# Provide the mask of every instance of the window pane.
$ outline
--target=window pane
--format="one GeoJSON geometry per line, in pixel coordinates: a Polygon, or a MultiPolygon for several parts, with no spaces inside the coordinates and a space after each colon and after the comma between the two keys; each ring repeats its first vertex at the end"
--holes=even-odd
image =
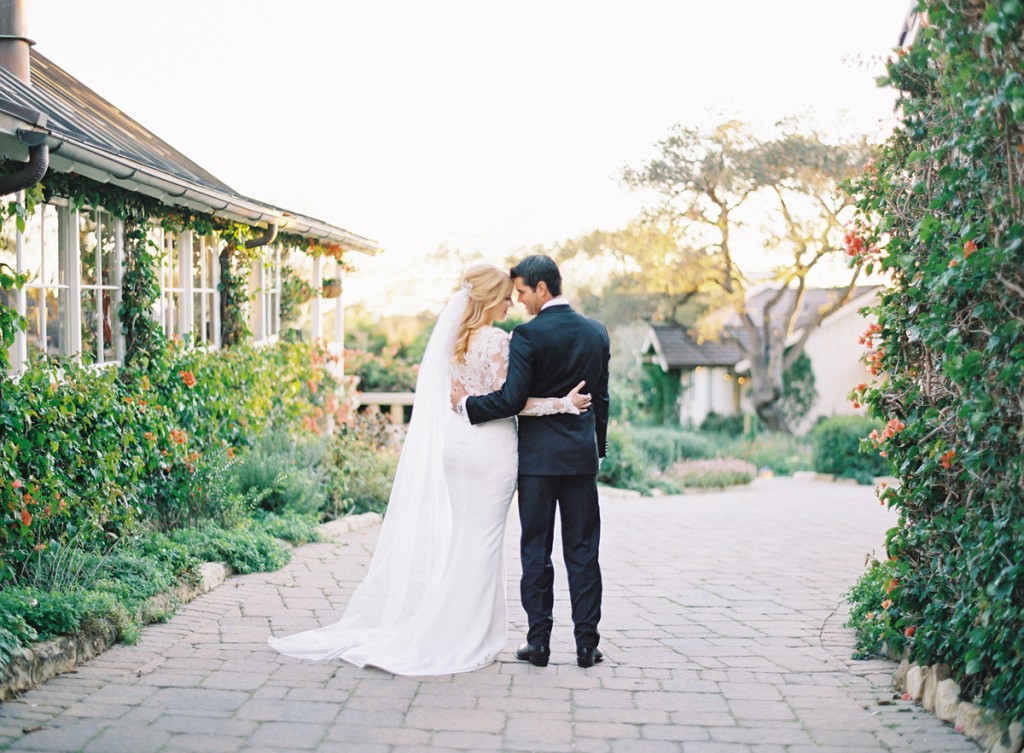
{"type": "Polygon", "coordinates": [[[206,286],[206,272],[208,265],[203,257],[208,255],[208,251],[205,255],[202,251],[201,239],[198,233],[194,233],[192,243],[192,263],[193,285],[193,289],[199,289],[206,286]]]}
{"type": "Polygon", "coordinates": [[[61,320],[61,312],[66,312],[68,294],[66,290],[46,289],[45,294],[45,308],[43,304],[44,291],[40,288],[31,288],[26,291],[27,308],[26,313],[28,321],[27,332],[27,339],[29,350],[37,352],[43,351],[51,355],[59,355],[63,352],[62,346],[65,341],[66,316],[61,320]],[[45,344],[42,339],[44,324],[46,333],[45,344]]]}
{"type": "Polygon", "coordinates": [[[115,223],[114,219],[108,212],[100,212],[99,216],[100,220],[100,235],[102,250],[102,276],[101,281],[103,285],[116,285],[119,278],[117,267],[115,223]]]}
{"type": "Polygon", "coordinates": [[[114,295],[115,291],[109,290],[103,290],[102,295],[103,315],[101,324],[104,344],[104,362],[108,362],[117,360],[114,344],[114,327],[117,316],[117,314],[114,304],[114,295]]]}
{"type": "Polygon", "coordinates": [[[97,355],[97,323],[96,319],[98,290],[83,290],[81,300],[81,341],[83,354],[90,354],[95,359],[97,355]]]}
{"type": "Polygon", "coordinates": [[[94,285],[97,281],[96,255],[97,241],[97,225],[94,211],[84,209],[79,212],[79,247],[81,263],[81,280],[83,286],[94,285]]]}

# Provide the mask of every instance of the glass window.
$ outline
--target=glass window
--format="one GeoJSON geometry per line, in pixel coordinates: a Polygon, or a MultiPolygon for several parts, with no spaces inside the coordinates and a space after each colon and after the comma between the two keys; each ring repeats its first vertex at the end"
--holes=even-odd
{"type": "Polygon", "coordinates": [[[164,230],[161,226],[151,225],[147,235],[161,252],[158,276],[161,288],[161,295],[157,305],[157,315],[164,333],[169,338],[175,335],[182,337],[190,335],[189,328],[182,326],[181,308],[184,302],[184,281],[180,272],[179,238],[176,232],[164,230]]]}
{"type": "Polygon", "coordinates": [[[78,245],[81,268],[81,353],[91,355],[95,363],[109,363],[119,360],[119,353],[123,351],[121,344],[121,330],[118,320],[120,297],[122,247],[120,226],[109,213],[94,209],[82,209],[78,216],[78,245]]]}
{"type": "Polygon", "coordinates": [[[11,356],[12,367],[20,368],[29,352],[41,352],[53,355],[71,355],[74,347],[71,332],[71,293],[68,232],[72,215],[66,206],[54,204],[39,204],[32,216],[27,219],[24,231],[19,233],[13,219],[6,222],[0,234],[0,261],[29,276],[20,297],[16,291],[3,295],[3,303],[18,310],[27,320],[26,332],[17,334],[11,356]]]}
{"type": "Polygon", "coordinates": [[[216,290],[219,276],[219,254],[222,244],[216,236],[202,237],[193,233],[192,242],[192,333],[196,343],[217,347],[219,343],[219,297],[216,290]]]}
{"type": "Polygon", "coordinates": [[[262,253],[253,263],[250,285],[251,303],[249,310],[250,324],[254,339],[258,342],[266,342],[275,340],[280,332],[281,250],[277,245],[267,248],[261,249],[262,253]]]}

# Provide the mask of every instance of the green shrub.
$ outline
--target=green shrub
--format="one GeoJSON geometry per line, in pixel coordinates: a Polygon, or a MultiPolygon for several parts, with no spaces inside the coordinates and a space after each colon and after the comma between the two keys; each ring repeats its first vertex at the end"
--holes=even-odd
{"type": "MultiPolygon", "coordinates": [[[[228,479],[233,454],[244,452],[252,436],[261,436],[274,426],[274,432],[315,438],[347,418],[349,409],[340,383],[329,370],[331,357],[320,347],[284,342],[262,350],[246,346],[219,351],[186,350],[173,341],[141,356],[131,368],[94,370],[73,360],[35,357],[17,382],[5,378],[0,397],[0,479],[0,509],[10,516],[0,530],[0,587],[20,582],[37,549],[74,542],[74,547],[103,552],[141,527],[171,528],[210,519],[229,526],[238,521],[257,497],[236,496],[228,479]]],[[[309,476],[283,479],[279,493],[313,506],[309,476]]]]}
{"type": "Polygon", "coordinates": [[[323,540],[318,530],[318,516],[302,515],[293,511],[287,511],[281,514],[267,513],[257,517],[257,524],[260,529],[276,538],[284,540],[296,545],[323,540]]]}
{"type": "Polygon", "coordinates": [[[183,545],[195,556],[205,561],[223,561],[230,565],[239,573],[266,572],[280,569],[290,561],[291,553],[289,547],[265,531],[250,527],[227,530],[208,525],[203,527],[179,530],[171,533],[172,540],[183,545]]]}
{"type": "Polygon", "coordinates": [[[732,437],[736,437],[741,436],[744,432],[744,417],[741,415],[735,415],[723,416],[711,410],[706,416],[699,428],[701,432],[716,434],[721,434],[732,437]]]}
{"type": "Polygon", "coordinates": [[[296,440],[284,431],[267,431],[252,447],[235,469],[234,484],[242,494],[258,494],[261,499],[259,506],[265,511],[279,513],[287,510],[306,515],[320,515],[326,510],[327,496],[324,486],[324,473],[321,466],[326,456],[326,439],[316,436],[296,440]]]}
{"type": "Polygon", "coordinates": [[[666,472],[667,476],[680,482],[684,487],[699,488],[720,488],[751,483],[757,475],[757,468],[749,462],[726,458],[691,460],[680,461],[671,466],[666,472]]]}
{"type": "Polygon", "coordinates": [[[893,598],[898,582],[892,562],[881,563],[872,560],[867,570],[853,587],[846,593],[846,599],[850,606],[850,616],[845,626],[854,629],[856,637],[854,658],[860,659],[876,655],[899,656],[906,642],[905,630],[906,626],[900,611],[893,598]]]}
{"type": "Polygon", "coordinates": [[[622,427],[610,426],[607,437],[607,452],[599,470],[597,480],[601,483],[612,487],[637,491],[648,494],[654,486],[651,477],[649,462],[634,442],[632,432],[622,427]]]}
{"type": "Polygon", "coordinates": [[[887,474],[889,470],[887,461],[878,455],[877,451],[871,452],[862,448],[862,442],[867,439],[871,431],[880,428],[877,422],[869,418],[857,416],[837,416],[823,420],[811,432],[813,447],[813,467],[816,472],[854,479],[863,484],[871,484],[874,477],[887,474]]]}
{"type": "Polygon", "coordinates": [[[383,513],[386,508],[398,462],[398,453],[394,446],[389,424],[382,415],[375,413],[358,413],[350,423],[340,427],[332,438],[328,448],[327,463],[328,484],[331,503],[330,517],[373,511],[383,513]]]}
{"type": "Polygon", "coordinates": [[[414,390],[417,374],[417,366],[397,355],[398,347],[385,347],[380,354],[354,349],[346,349],[344,355],[346,370],[359,378],[359,389],[366,392],[405,392],[414,390]]]}
{"type": "Polygon", "coordinates": [[[1024,601],[1024,458],[1022,451],[1024,360],[1024,199],[1021,189],[1021,145],[1024,141],[1024,113],[1020,62],[1024,57],[1024,4],[1017,2],[951,3],[923,0],[918,9],[927,18],[908,50],[889,61],[886,81],[900,94],[896,109],[901,121],[869,170],[852,187],[861,214],[847,241],[851,257],[883,272],[889,283],[873,312],[878,320],[863,337],[869,371],[880,379],[857,389],[857,396],[885,426],[876,440],[876,451],[886,452],[900,483],[883,492],[883,501],[899,512],[899,522],[889,533],[887,545],[900,586],[892,593],[903,623],[916,630],[908,644],[911,659],[921,664],[947,663],[963,694],[1005,719],[1024,719],[1024,644],[1021,605],[1024,601]]]}
{"type": "Polygon", "coordinates": [[[714,453],[712,441],[708,438],[692,432],[662,427],[633,427],[630,431],[633,444],[641,451],[651,467],[662,471],[679,460],[713,457],[714,453]]]}
{"type": "Polygon", "coordinates": [[[723,438],[716,444],[716,455],[723,457],[730,457],[745,460],[753,464],[759,469],[770,469],[775,475],[788,476],[797,471],[813,469],[811,438],[794,436],[776,432],[766,432],[749,439],[739,437],[723,438]]]}
{"type": "Polygon", "coordinates": [[[25,618],[30,606],[30,599],[26,599],[23,593],[19,592],[0,591],[0,673],[6,668],[10,662],[12,653],[17,649],[28,645],[37,640],[38,634],[25,618]]]}

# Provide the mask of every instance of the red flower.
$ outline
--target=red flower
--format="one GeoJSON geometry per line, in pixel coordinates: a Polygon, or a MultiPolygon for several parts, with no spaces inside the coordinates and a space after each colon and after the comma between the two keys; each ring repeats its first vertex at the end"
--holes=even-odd
{"type": "Polygon", "coordinates": [[[910,626],[905,629],[904,633],[907,638],[913,637],[916,631],[916,627],[910,626]]]}
{"type": "Polygon", "coordinates": [[[977,250],[977,245],[972,241],[970,240],[965,243],[964,248],[964,258],[966,259],[977,250]]]}
{"type": "Polygon", "coordinates": [[[31,526],[32,521],[32,517],[31,513],[26,508],[21,509],[21,518],[22,524],[26,527],[31,526]]]}

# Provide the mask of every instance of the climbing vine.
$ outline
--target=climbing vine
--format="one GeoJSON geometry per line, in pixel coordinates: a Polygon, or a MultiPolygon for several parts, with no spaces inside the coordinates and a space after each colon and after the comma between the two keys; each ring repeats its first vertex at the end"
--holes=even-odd
{"type": "MultiPolygon", "coordinates": [[[[878,321],[865,335],[868,368],[877,380],[861,386],[853,396],[886,423],[883,432],[873,432],[868,444],[888,457],[900,483],[881,492],[882,501],[899,511],[899,524],[888,533],[886,576],[873,590],[868,610],[853,610],[873,620],[890,620],[915,661],[949,663],[963,693],[1010,719],[1024,719],[1024,443],[1024,79],[1024,5],[1018,0],[922,0],[918,8],[927,18],[913,44],[890,61],[886,83],[898,90],[901,124],[859,183],[861,218],[849,254],[889,274],[892,282],[875,311],[878,321]]],[[[864,636],[870,625],[855,625],[864,636]]]]}
{"type": "MultiPolygon", "coordinates": [[[[244,242],[252,236],[252,229],[246,225],[204,213],[167,205],[155,198],[108,183],[100,183],[77,174],[49,171],[41,183],[26,191],[24,202],[12,201],[2,207],[1,223],[14,217],[20,230],[24,229],[26,219],[32,215],[38,203],[59,197],[68,201],[75,211],[87,206],[101,207],[112,216],[125,222],[125,262],[120,319],[126,342],[126,363],[139,363],[162,342],[162,332],[150,313],[160,294],[157,272],[161,252],[147,235],[147,224],[156,222],[169,232],[190,229],[203,236],[217,232],[225,244],[220,256],[220,278],[222,338],[224,345],[239,345],[249,334],[244,308],[249,298],[247,274],[252,261],[260,251],[246,248],[244,242]]],[[[26,324],[14,307],[0,300],[0,371],[6,372],[9,365],[7,351],[26,324]]],[[[337,259],[345,270],[344,251],[339,245],[319,243],[296,234],[280,233],[275,242],[289,249],[299,249],[312,256],[324,255],[337,259]]],[[[20,275],[6,265],[0,265],[0,290],[6,300],[29,279],[28,275],[20,275]]],[[[10,168],[0,164],[0,174],[10,168]]]]}

